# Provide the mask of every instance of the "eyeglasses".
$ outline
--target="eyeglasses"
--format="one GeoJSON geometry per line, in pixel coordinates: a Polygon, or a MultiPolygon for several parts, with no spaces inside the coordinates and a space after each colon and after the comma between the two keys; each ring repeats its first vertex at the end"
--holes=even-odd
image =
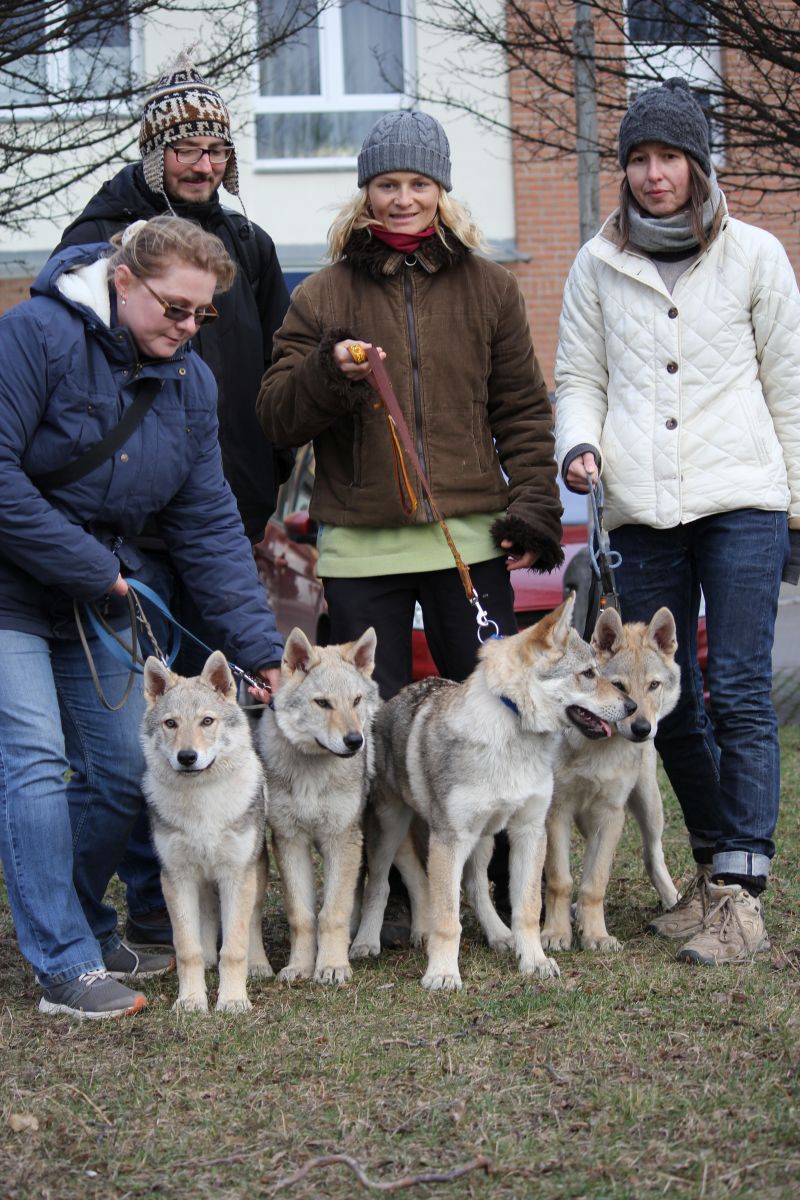
{"type": "Polygon", "coordinates": [[[189,309],[163,300],[150,286],[145,280],[141,279],[140,281],[146,289],[157,301],[162,308],[165,317],[169,320],[179,322],[191,317],[197,326],[209,323],[217,318],[219,314],[213,304],[202,306],[196,309],[189,309]]]}
{"type": "Polygon", "coordinates": [[[219,145],[208,148],[193,146],[179,147],[169,146],[179,163],[190,165],[197,164],[204,155],[208,156],[210,163],[218,165],[227,162],[234,150],[234,146],[219,145]]]}

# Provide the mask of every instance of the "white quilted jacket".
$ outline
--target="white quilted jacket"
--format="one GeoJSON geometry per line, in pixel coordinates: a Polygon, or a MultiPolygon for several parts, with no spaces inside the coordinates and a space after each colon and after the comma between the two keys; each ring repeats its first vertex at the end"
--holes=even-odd
{"type": "Polygon", "coordinates": [[[572,448],[586,443],[600,451],[608,529],[630,522],[664,529],[714,513],[746,507],[800,514],[800,297],[793,271],[781,244],[767,232],[727,216],[716,240],[678,280],[671,296],[652,261],[639,253],[618,250],[604,233],[609,223],[579,251],[565,287],[556,370],[556,455],[561,466],[572,448]]]}

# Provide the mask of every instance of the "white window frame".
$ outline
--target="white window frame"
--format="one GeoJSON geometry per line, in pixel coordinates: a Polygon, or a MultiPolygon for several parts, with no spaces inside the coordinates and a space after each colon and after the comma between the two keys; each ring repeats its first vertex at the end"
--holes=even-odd
{"type": "MultiPolygon", "coordinates": [[[[54,112],[68,107],[68,101],[60,102],[55,99],[60,90],[70,87],[70,48],[63,39],[53,38],[45,56],[46,76],[44,85],[50,98],[39,106],[27,106],[17,114],[17,120],[51,120],[54,112]]],[[[130,114],[124,100],[110,105],[105,101],[89,99],[78,105],[70,105],[69,117],[79,121],[98,115],[119,115],[121,119],[130,120],[130,114]]],[[[140,15],[132,15],[129,20],[130,76],[132,84],[143,75],[143,23],[140,15]]],[[[67,8],[65,3],[50,14],[45,22],[45,28],[56,26],[67,8]]],[[[11,111],[14,101],[0,102],[0,114],[11,111]]]]}
{"type": "MultiPolygon", "coordinates": [[[[415,73],[415,46],[413,12],[413,0],[401,0],[400,18],[404,84],[410,91],[397,93],[392,92],[351,94],[344,91],[344,65],[341,9],[338,3],[324,9],[319,16],[319,41],[320,93],[311,95],[261,96],[258,65],[255,70],[255,86],[254,115],[332,112],[389,111],[411,107],[415,73]]],[[[347,170],[356,167],[357,157],[341,156],[280,158],[255,158],[254,169],[259,172],[284,172],[332,170],[347,170]]]]}

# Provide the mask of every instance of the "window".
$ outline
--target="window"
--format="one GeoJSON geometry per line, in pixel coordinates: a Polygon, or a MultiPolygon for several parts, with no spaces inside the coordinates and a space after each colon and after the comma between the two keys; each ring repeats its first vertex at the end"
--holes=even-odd
{"type": "Polygon", "coordinates": [[[627,7],[629,40],[634,44],[681,45],[706,44],[709,39],[709,20],[703,6],[693,0],[629,0],[627,7]]]}
{"type": "Polygon", "coordinates": [[[126,0],[104,4],[97,10],[86,0],[69,0],[58,6],[50,0],[27,0],[13,14],[2,21],[2,40],[8,65],[0,71],[0,104],[26,109],[55,101],[81,103],[114,95],[129,85],[132,72],[132,47],[131,20],[126,0]]]}
{"type": "MultiPolygon", "coordinates": [[[[335,165],[354,159],[369,128],[383,113],[406,105],[405,84],[410,56],[405,0],[382,0],[378,7],[365,0],[341,0],[317,14],[308,26],[260,65],[260,88],[256,108],[257,158],[263,163],[283,167],[335,165]]],[[[297,12],[297,0],[260,0],[259,10],[263,31],[286,24],[288,12],[297,12]]]]}

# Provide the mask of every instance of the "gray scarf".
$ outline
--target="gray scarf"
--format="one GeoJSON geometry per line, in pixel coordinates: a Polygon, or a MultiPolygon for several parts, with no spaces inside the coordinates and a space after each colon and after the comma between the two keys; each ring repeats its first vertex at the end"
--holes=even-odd
{"type": "MultiPolygon", "coordinates": [[[[692,229],[689,211],[685,208],[669,217],[659,218],[643,214],[635,203],[628,205],[628,214],[630,226],[630,241],[637,247],[648,253],[689,251],[697,246],[697,240],[692,229]]],[[[710,195],[703,207],[703,225],[706,230],[710,228],[721,199],[721,193],[713,170],[710,180],[710,195]]]]}

